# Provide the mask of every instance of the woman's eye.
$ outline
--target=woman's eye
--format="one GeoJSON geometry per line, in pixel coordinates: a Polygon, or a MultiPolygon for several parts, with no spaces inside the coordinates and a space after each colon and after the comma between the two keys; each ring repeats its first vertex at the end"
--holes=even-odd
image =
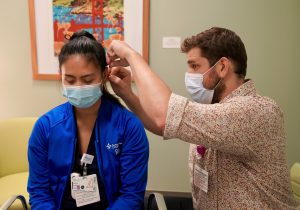
{"type": "Polygon", "coordinates": [[[75,81],[73,80],[68,79],[70,80],[66,79],[65,79],[65,82],[70,85],[74,84],[75,81]]]}
{"type": "Polygon", "coordinates": [[[92,80],[85,80],[85,82],[84,80],[85,84],[90,84],[94,81],[92,80]]]}

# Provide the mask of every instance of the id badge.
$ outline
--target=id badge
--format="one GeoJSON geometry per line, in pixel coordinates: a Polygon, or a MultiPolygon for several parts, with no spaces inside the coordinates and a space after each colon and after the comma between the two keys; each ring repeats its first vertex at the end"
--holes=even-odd
{"type": "Polygon", "coordinates": [[[73,189],[73,179],[76,177],[80,177],[80,174],[78,173],[72,173],[71,176],[70,180],[71,182],[71,196],[74,200],[75,198],[75,196],[72,189],[73,189]]]}
{"type": "Polygon", "coordinates": [[[99,192],[97,178],[96,174],[91,174],[93,175],[83,176],[75,176],[71,177],[71,193],[72,197],[76,200],[76,206],[78,207],[86,205],[100,201],[100,197],[99,192]]]}
{"type": "Polygon", "coordinates": [[[208,191],[208,179],[209,175],[207,171],[196,165],[194,167],[194,184],[203,191],[207,193],[208,191]]]}

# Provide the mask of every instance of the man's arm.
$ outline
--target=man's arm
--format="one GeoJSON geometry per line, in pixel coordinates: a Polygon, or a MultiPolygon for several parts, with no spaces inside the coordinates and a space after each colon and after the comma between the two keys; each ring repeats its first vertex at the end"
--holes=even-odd
{"type": "Polygon", "coordinates": [[[150,131],[160,135],[162,135],[165,126],[168,106],[168,104],[171,94],[171,90],[155,73],[149,66],[140,54],[139,54],[129,47],[126,43],[119,41],[113,41],[109,47],[108,52],[108,62],[113,66],[119,65],[118,63],[114,63],[114,59],[117,58],[125,59],[128,63],[132,71],[133,77],[136,83],[139,94],[139,103],[137,102],[137,98],[135,97],[124,95],[123,99],[128,106],[134,111],[136,115],[138,115],[145,125],[145,118],[147,123],[152,125],[147,127],[150,131]]]}
{"type": "Polygon", "coordinates": [[[142,122],[146,129],[147,129],[155,134],[160,135],[162,135],[162,129],[154,123],[153,118],[152,118],[147,115],[140,103],[140,100],[138,96],[132,91],[131,86],[132,82],[131,81],[131,72],[128,70],[122,67],[114,67],[110,69],[109,76],[109,80],[114,91],[119,97],[121,97],[129,109],[136,114],[136,115],[142,122]]]}

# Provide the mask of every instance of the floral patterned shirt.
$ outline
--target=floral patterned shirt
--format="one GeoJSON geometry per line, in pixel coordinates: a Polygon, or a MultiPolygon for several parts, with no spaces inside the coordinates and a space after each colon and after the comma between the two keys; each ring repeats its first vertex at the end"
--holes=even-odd
{"type": "Polygon", "coordinates": [[[174,94],[170,97],[166,126],[164,132],[164,139],[178,138],[191,144],[189,154],[189,171],[192,188],[193,204],[195,209],[281,209],[297,209],[297,205],[293,198],[291,189],[289,172],[286,159],[285,148],[285,135],[283,121],[283,115],[277,104],[269,98],[258,95],[255,89],[253,82],[249,80],[235,90],[219,103],[209,105],[192,102],[185,98],[174,94]],[[200,168],[208,172],[208,189],[207,193],[195,184],[195,167],[200,168]],[[207,148],[203,157],[197,153],[196,145],[202,145],[207,148]]]}

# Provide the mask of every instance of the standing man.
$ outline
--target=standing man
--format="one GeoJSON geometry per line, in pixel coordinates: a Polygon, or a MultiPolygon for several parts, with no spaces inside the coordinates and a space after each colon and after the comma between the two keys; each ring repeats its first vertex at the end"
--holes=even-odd
{"type": "Polygon", "coordinates": [[[272,99],[261,96],[257,93],[252,80],[246,79],[247,57],[245,47],[239,36],[232,31],[224,28],[215,27],[184,40],[182,47],[182,51],[187,54],[188,69],[185,76],[186,87],[194,102],[190,101],[186,98],[172,93],[170,89],[151,69],[139,54],[123,42],[113,41],[107,52],[107,59],[112,67],[109,79],[115,91],[125,102],[131,110],[137,114],[148,130],[164,137],[164,139],[178,138],[191,144],[189,155],[189,169],[192,188],[193,204],[195,209],[296,209],[297,207],[292,195],[285,151],[285,138],[282,112],[278,106],[272,99]],[[138,89],[139,95],[135,95],[130,87],[130,72],[120,67],[129,64],[138,89]]]}

